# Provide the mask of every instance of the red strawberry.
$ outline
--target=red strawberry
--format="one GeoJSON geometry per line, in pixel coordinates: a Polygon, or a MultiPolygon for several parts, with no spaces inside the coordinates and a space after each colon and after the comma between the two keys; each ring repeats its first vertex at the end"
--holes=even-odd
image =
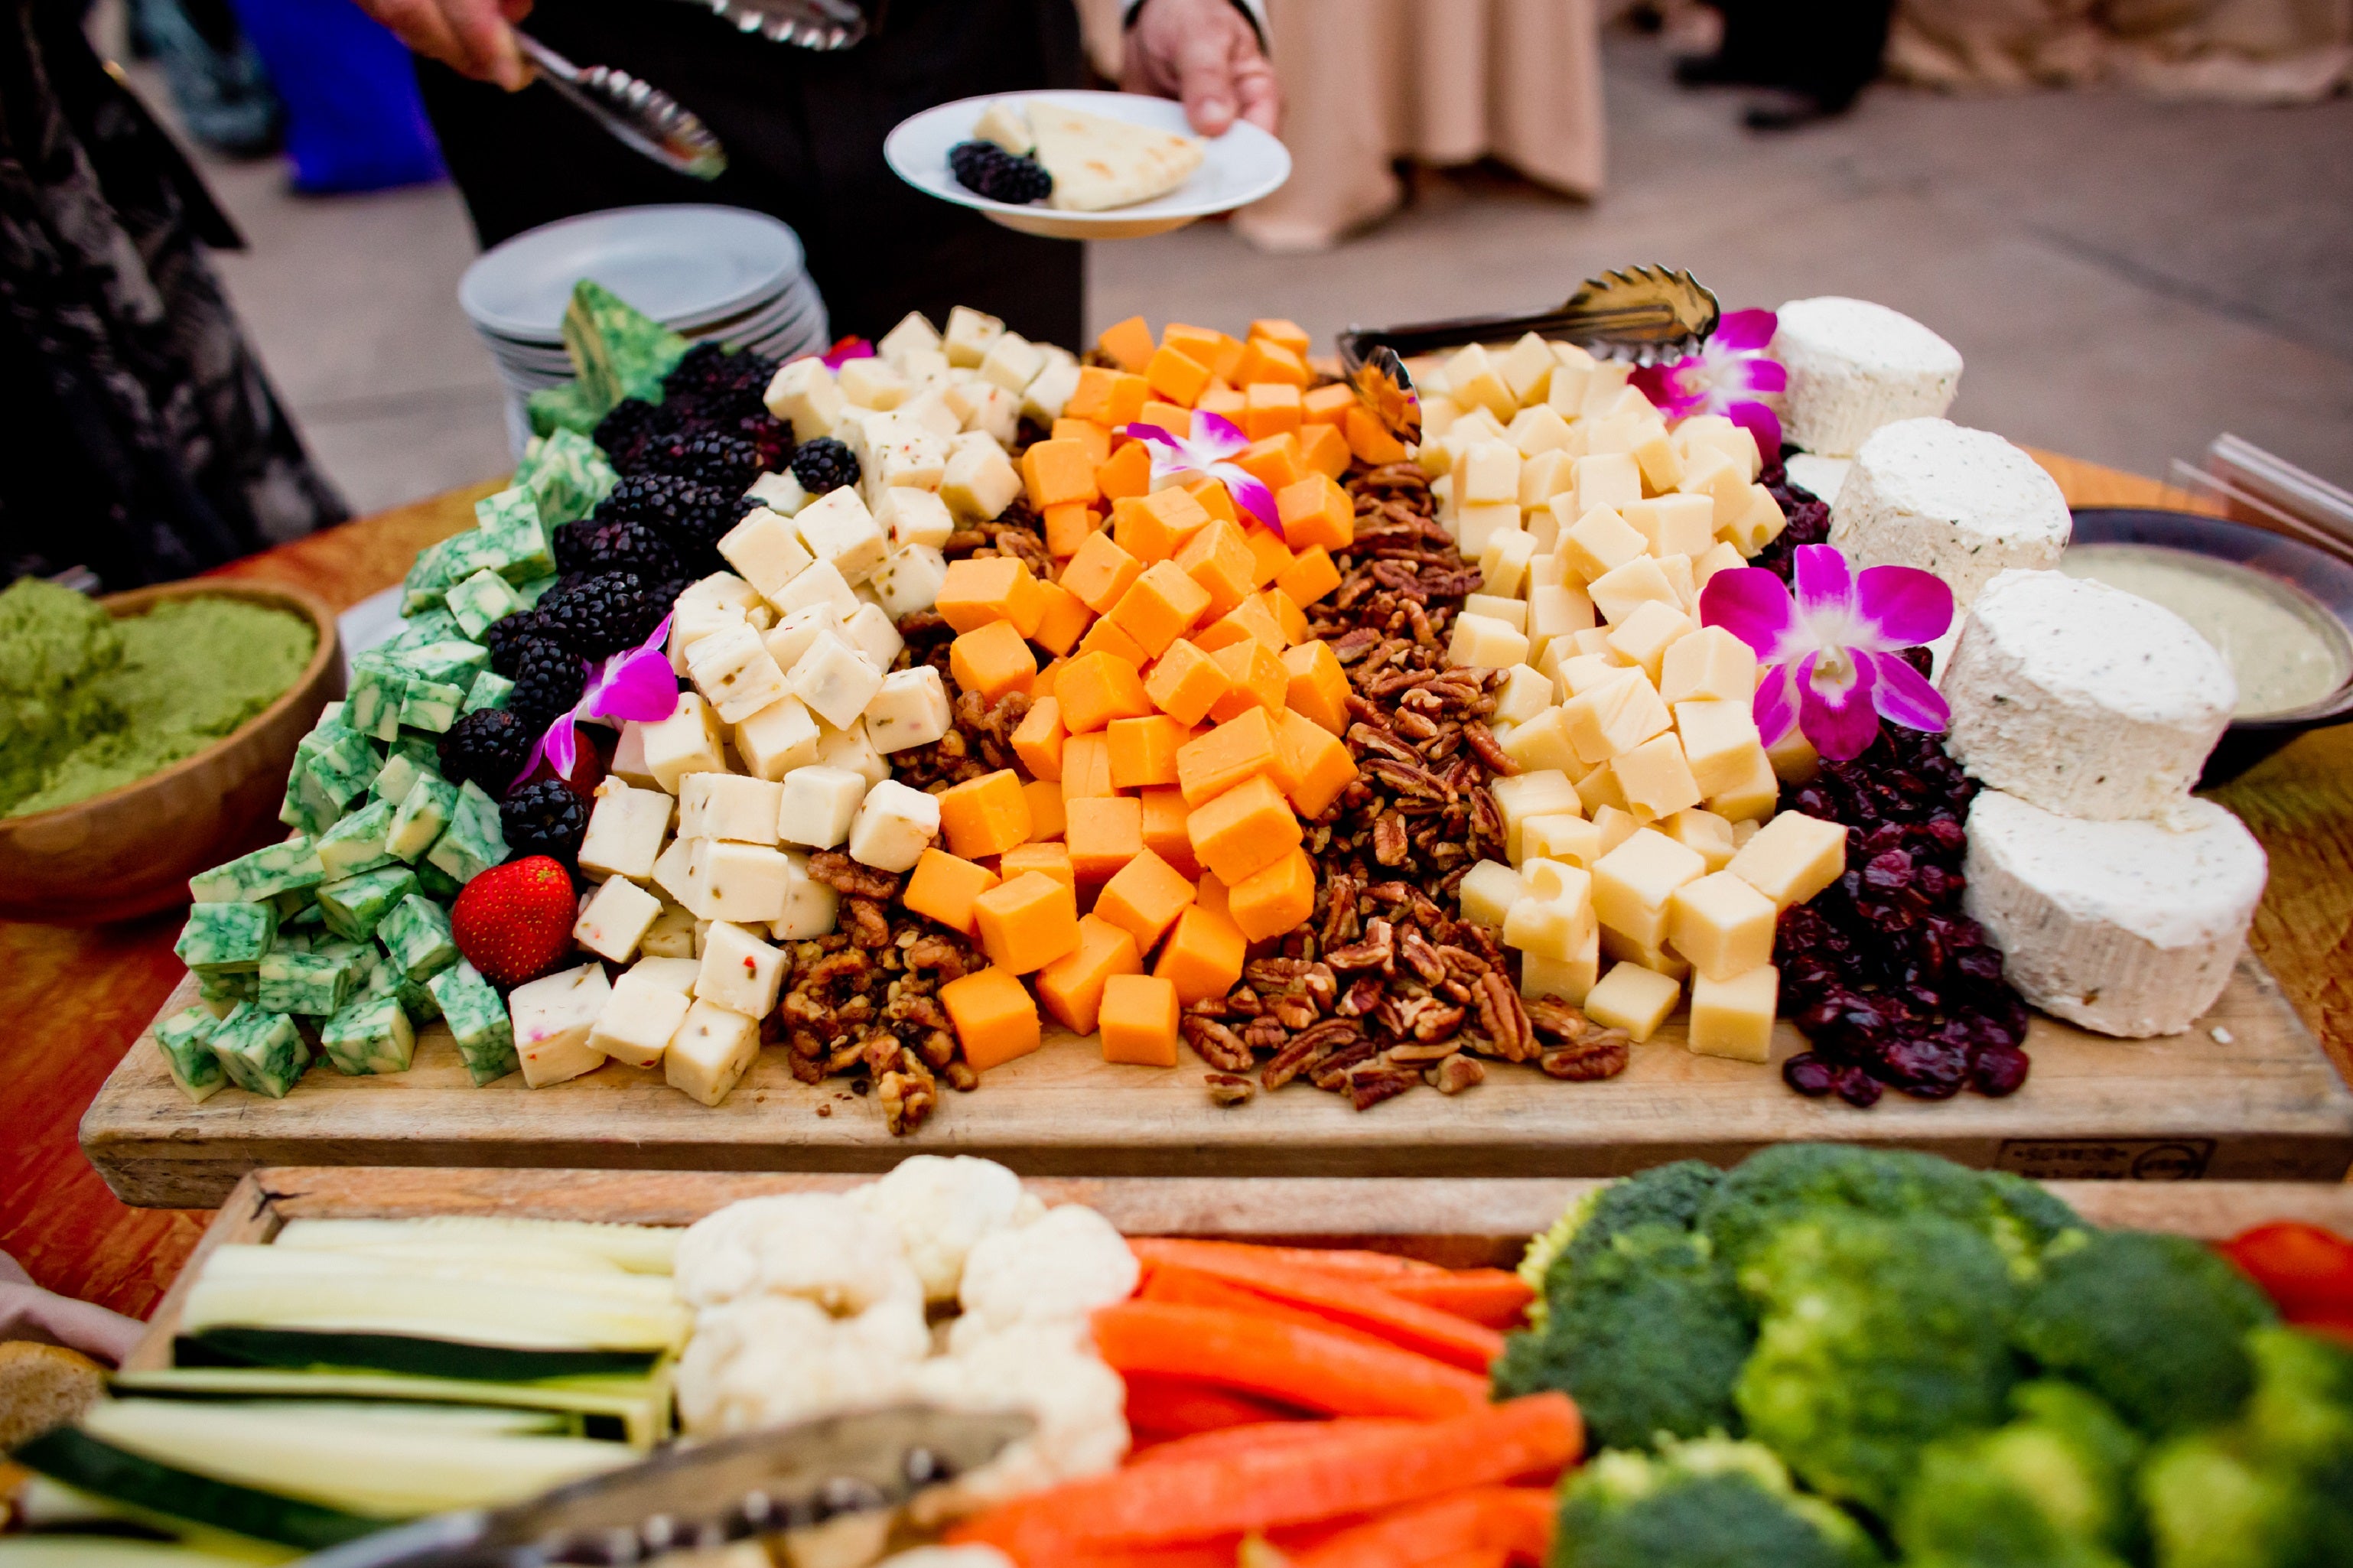
{"type": "Polygon", "coordinates": [[[522,984],[554,969],[572,950],[577,906],[570,878],[559,862],[546,856],[533,856],[491,868],[475,877],[460,892],[451,910],[452,933],[459,952],[488,979],[502,988],[522,984]]]}

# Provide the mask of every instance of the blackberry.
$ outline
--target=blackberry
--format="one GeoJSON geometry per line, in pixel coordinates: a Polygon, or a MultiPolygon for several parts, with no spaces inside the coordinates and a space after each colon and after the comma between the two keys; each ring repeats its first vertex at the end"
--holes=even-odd
{"type": "Polygon", "coordinates": [[[514,658],[513,689],[508,700],[508,710],[516,714],[534,733],[577,703],[586,687],[586,670],[582,657],[544,635],[520,639],[514,658]]]}
{"type": "Polygon", "coordinates": [[[740,490],[761,472],[761,455],[754,443],[735,436],[695,429],[684,429],[673,434],[657,437],[647,446],[643,460],[654,471],[670,474],[703,484],[740,490]]]}
{"type": "Polygon", "coordinates": [[[621,570],[586,575],[568,588],[560,584],[543,598],[538,611],[548,627],[548,636],[585,658],[596,660],[644,642],[668,607],[656,601],[638,574],[621,570]]]}
{"type": "Polygon", "coordinates": [[[947,154],[950,167],[958,182],[987,199],[1024,205],[1048,196],[1052,191],[1052,177],[1035,158],[1010,153],[991,141],[973,140],[955,144],[947,154]]]}
{"type": "Polygon", "coordinates": [[[490,651],[491,666],[495,672],[510,679],[514,679],[520,658],[520,646],[524,640],[547,637],[546,626],[535,608],[514,613],[491,624],[480,640],[490,651]]]}
{"type": "Polygon", "coordinates": [[[677,551],[648,523],[629,517],[599,521],[593,518],[568,523],[554,531],[554,548],[559,571],[567,574],[618,570],[635,572],[642,580],[658,581],[678,575],[677,551]]]}
{"type": "Polygon", "coordinates": [[[707,398],[746,390],[761,393],[773,376],[780,362],[753,351],[730,351],[715,342],[704,342],[691,347],[664,380],[666,400],[707,398]]]}
{"type": "Polygon", "coordinates": [[[587,811],[577,795],[560,779],[545,778],[524,784],[504,799],[501,806],[501,832],[512,859],[538,855],[551,857],[570,870],[575,869],[578,852],[587,826],[587,811]]]}
{"type": "Polygon", "coordinates": [[[819,437],[802,444],[793,455],[790,468],[806,491],[812,496],[860,482],[862,468],[857,457],[842,441],[830,437],[819,437]]]}
{"type": "Polygon", "coordinates": [[[646,444],[659,427],[659,409],[653,404],[630,397],[620,402],[598,422],[592,437],[618,470],[626,474],[635,470],[641,463],[646,444]]]}
{"type": "Polygon", "coordinates": [[[730,489],[700,484],[671,476],[641,474],[625,478],[597,508],[593,520],[601,522],[620,518],[633,518],[646,522],[678,552],[679,574],[695,578],[723,567],[714,545],[754,504],[741,494],[741,487],[730,489]]]}
{"type": "Polygon", "coordinates": [[[461,716],[441,738],[438,746],[438,765],[444,777],[454,784],[470,781],[494,799],[501,797],[524,766],[536,742],[538,730],[510,710],[485,709],[461,716]]]}

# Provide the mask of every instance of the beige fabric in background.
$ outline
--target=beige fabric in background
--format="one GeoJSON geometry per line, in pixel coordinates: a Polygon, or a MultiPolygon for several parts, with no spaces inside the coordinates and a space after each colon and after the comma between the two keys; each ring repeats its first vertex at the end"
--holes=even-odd
{"type": "MultiPolygon", "coordinates": [[[[1596,0],[1270,0],[1274,60],[1287,103],[1282,135],[1294,160],[1292,179],[1277,194],[1234,215],[1235,232],[1263,250],[1297,251],[1322,249],[1395,208],[1405,194],[1392,163],[1400,157],[1441,166],[1495,157],[1537,183],[1582,197],[1599,195],[1604,181],[1605,153],[1599,9],[1596,0]]],[[[1121,0],[1081,0],[1090,53],[1099,71],[1117,76],[1121,0]]]]}
{"type": "Polygon", "coordinates": [[[2158,96],[2265,103],[2305,102],[2325,98],[2353,78],[2353,0],[1902,0],[1886,55],[1891,75],[1938,87],[2009,89],[2115,83],[2158,96]]]}

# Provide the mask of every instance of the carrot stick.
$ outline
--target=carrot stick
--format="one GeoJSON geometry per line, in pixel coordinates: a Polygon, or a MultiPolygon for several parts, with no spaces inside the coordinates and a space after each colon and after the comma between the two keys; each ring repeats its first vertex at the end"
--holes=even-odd
{"type": "Polygon", "coordinates": [[[1388,1295],[1451,1313],[1500,1331],[1519,1327],[1535,1293],[1517,1275],[1506,1270],[1482,1268],[1426,1275],[1416,1274],[1366,1280],[1388,1295]]]}
{"type": "Polygon", "coordinates": [[[1140,1465],[1022,1497],[954,1527],[949,1540],[992,1544],[1029,1568],[1050,1568],[1095,1551],[1203,1542],[1313,1521],[1388,1510],[1443,1493],[1524,1478],[1549,1478],[1577,1457],[1582,1446],[1581,1422],[1567,1396],[1549,1392],[1409,1428],[1363,1429],[1335,1422],[1315,1442],[1140,1465]]]}
{"type": "Polygon", "coordinates": [[[1294,1558],[1293,1568],[1418,1568],[1460,1552],[1493,1552],[1498,1562],[1514,1556],[1530,1563],[1542,1563],[1549,1552],[1556,1505],[1550,1490],[1521,1487],[1482,1487],[1409,1504],[1344,1531],[1294,1558]]]}
{"type": "Polygon", "coordinates": [[[1417,1558],[1410,1560],[1416,1568],[1510,1568],[1515,1560],[1514,1553],[1503,1548],[1476,1548],[1433,1558],[1417,1558]]]}
{"type": "Polygon", "coordinates": [[[1353,1327],[1329,1316],[1279,1300],[1193,1268],[1173,1264],[1155,1264],[1150,1268],[1137,1294],[1140,1299],[1217,1309],[1293,1324],[1382,1348],[1399,1348],[1394,1340],[1353,1327]]]}
{"type": "Polygon", "coordinates": [[[1440,1418],[1477,1408],[1488,1398],[1485,1378],[1404,1349],[1368,1344],[1340,1334],[1219,1309],[1131,1300],[1099,1310],[1092,1319],[1099,1353],[1116,1372],[1192,1377],[1332,1415],[1440,1418]]]}
{"type": "Polygon", "coordinates": [[[1414,1429],[1422,1424],[1398,1418],[1341,1418],[1330,1420],[1274,1421],[1202,1433],[1164,1443],[1130,1458],[1131,1465],[1208,1458],[1328,1443],[1340,1434],[1414,1429]]]}
{"type": "Polygon", "coordinates": [[[1241,1426],[1270,1424],[1285,1425],[1304,1419],[1303,1413],[1197,1381],[1138,1373],[1126,1378],[1126,1420],[1138,1434],[1172,1439],[1241,1426]]]}
{"type": "Polygon", "coordinates": [[[1444,1276],[1453,1272],[1440,1265],[1402,1256],[1365,1249],[1295,1247],[1181,1238],[1160,1239],[1184,1239],[1188,1247],[1212,1249],[1238,1258],[1281,1263],[1347,1278],[1376,1279],[1401,1276],[1444,1276]]]}
{"type": "Polygon", "coordinates": [[[1053,1568],[1233,1568],[1238,1542],[1218,1542],[1175,1546],[1085,1551],[1056,1558],[1053,1568]]]}
{"type": "Polygon", "coordinates": [[[1136,1238],[1130,1245],[1147,1268],[1186,1267],[1209,1273],[1276,1300],[1305,1308],[1353,1328],[1371,1332],[1407,1348],[1482,1374],[1502,1352],[1502,1335],[1488,1328],[1432,1307],[1389,1295],[1377,1288],[1240,1254],[1219,1245],[1157,1238],[1136,1238]]]}

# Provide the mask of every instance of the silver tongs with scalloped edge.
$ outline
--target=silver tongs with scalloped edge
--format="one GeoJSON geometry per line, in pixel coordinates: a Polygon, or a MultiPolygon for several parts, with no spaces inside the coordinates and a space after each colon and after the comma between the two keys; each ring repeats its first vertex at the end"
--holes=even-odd
{"type": "Polygon", "coordinates": [[[716,179],[728,167],[724,149],[701,120],[663,91],[623,71],[602,65],[581,67],[518,28],[514,36],[523,56],[533,66],[538,79],[601,123],[612,135],[638,152],[678,172],[703,180],[716,179]]]}
{"type": "Polygon", "coordinates": [[[818,51],[838,51],[853,47],[865,37],[869,25],[862,8],[851,0],[686,0],[708,9],[745,33],[757,33],[770,40],[818,51]]]}
{"type": "Polygon", "coordinates": [[[664,1450],[642,1462],[569,1484],[522,1504],[440,1515],[388,1529],[304,1558],[299,1568],[531,1568],[572,1563],[619,1568],[677,1550],[712,1549],[733,1541],[822,1524],[831,1519],[895,1508],[918,1491],[975,1470],[1034,1430],[1033,1418],[1020,1412],[951,1412],[916,1405],[808,1421],[664,1450]]]}
{"type": "Polygon", "coordinates": [[[1644,364],[1693,353],[1715,328],[1721,311],[1716,297],[1686,271],[1652,265],[1612,270],[1588,281],[1555,310],[1522,316],[1473,317],[1380,329],[1350,327],[1336,339],[1343,370],[1368,410],[1399,440],[1419,440],[1419,404],[1402,358],[1469,343],[1509,342],[1529,332],[1593,349],[1619,351],[1644,364]]]}

